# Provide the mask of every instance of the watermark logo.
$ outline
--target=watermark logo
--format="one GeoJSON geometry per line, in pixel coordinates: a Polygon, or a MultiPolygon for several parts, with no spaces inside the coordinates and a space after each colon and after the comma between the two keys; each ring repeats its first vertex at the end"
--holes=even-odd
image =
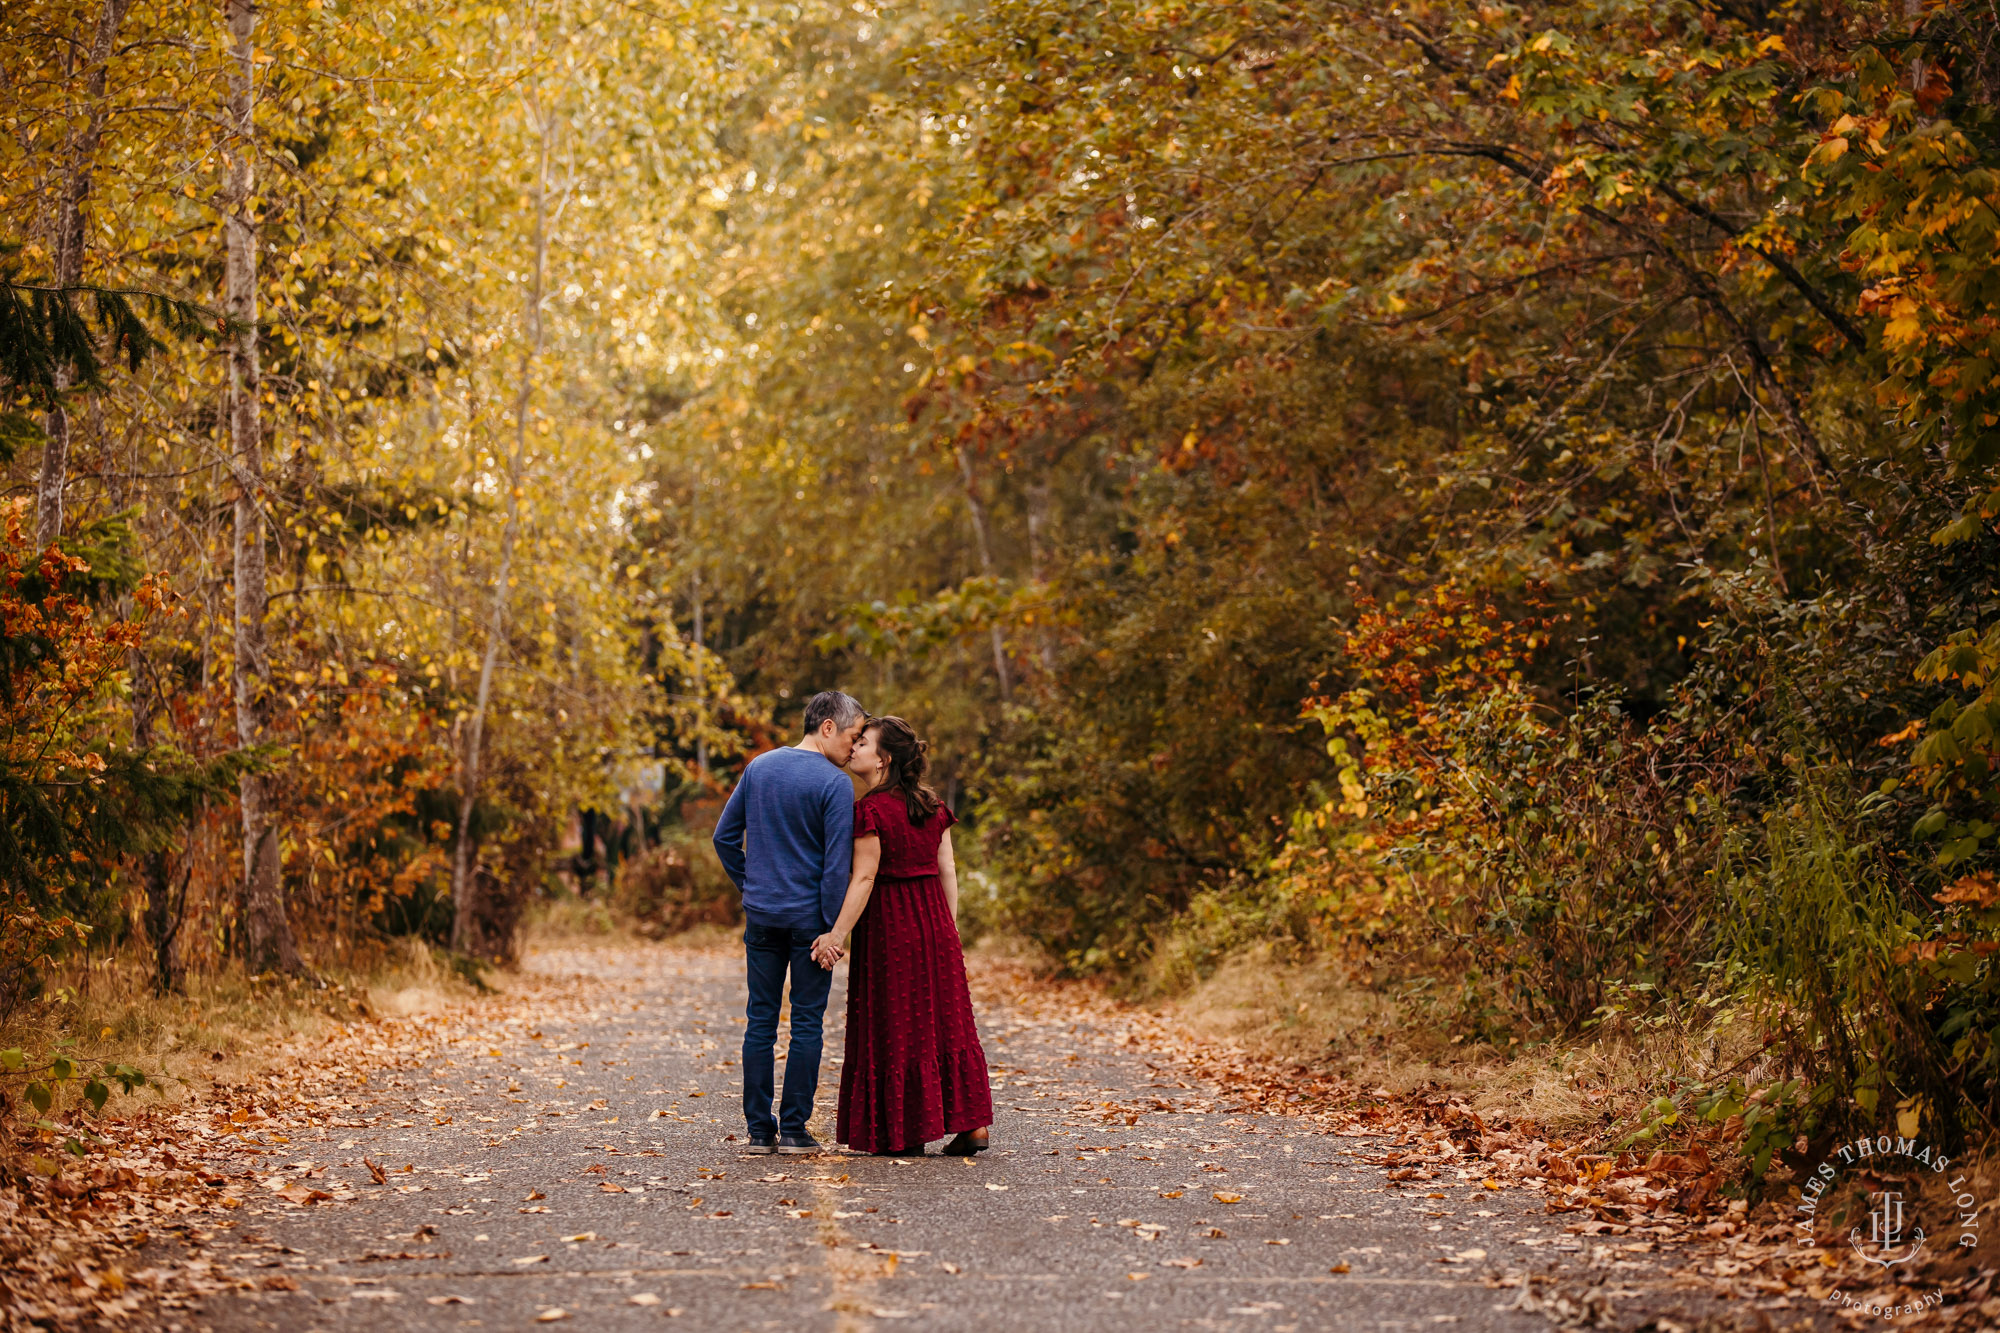
{"type": "Polygon", "coordinates": [[[1920,1225],[1909,1228],[1907,1249],[1902,1248],[1906,1238],[1904,1196],[1900,1190],[1883,1190],[1870,1196],[1867,1236],[1864,1242],[1861,1227],[1853,1228],[1849,1234],[1850,1243],[1855,1253],[1867,1262],[1884,1267],[1893,1267],[1914,1259],[1923,1249],[1925,1234],[1920,1225]]]}
{"type": "Polygon", "coordinates": [[[1836,1146],[1804,1179],[1796,1208],[1795,1249],[1820,1253],[1828,1243],[1839,1244],[1839,1230],[1824,1214],[1836,1212],[1844,1220],[1855,1217],[1856,1194],[1842,1185],[1863,1176],[1867,1177],[1866,1212],[1844,1230],[1847,1245],[1863,1262],[1889,1272],[1900,1268],[1927,1251],[1957,1246],[1968,1250],[1978,1245],[1982,1209],[1966,1172],[1953,1172],[1951,1158],[1913,1137],[1886,1135],[1864,1136],[1836,1146]],[[1943,1192],[1924,1188],[1928,1178],[1942,1178],[1943,1192]]]}

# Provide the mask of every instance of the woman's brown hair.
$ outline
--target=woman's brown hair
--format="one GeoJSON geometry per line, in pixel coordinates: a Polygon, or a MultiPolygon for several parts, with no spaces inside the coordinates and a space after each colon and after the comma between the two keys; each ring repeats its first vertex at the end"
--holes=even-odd
{"type": "Polygon", "coordinates": [[[921,825],[943,804],[937,793],[922,781],[926,770],[928,746],[905,720],[895,716],[884,716],[869,719],[866,729],[877,733],[877,743],[889,760],[888,772],[882,789],[896,791],[902,798],[912,824],[921,825]]]}

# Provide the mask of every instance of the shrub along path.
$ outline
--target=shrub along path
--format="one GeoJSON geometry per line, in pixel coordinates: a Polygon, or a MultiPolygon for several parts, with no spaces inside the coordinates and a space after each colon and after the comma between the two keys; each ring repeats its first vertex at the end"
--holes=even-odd
{"type": "MultiPolygon", "coordinates": [[[[1080,988],[1041,988],[1003,967],[980,967],[977,987],[998,1112],[993,1153],[977,1158],[754,1157],[739,1153],[740,964],[731,952],[636,944],[537,952],[517,989],[408,1030],[421,1047],[310,1095],[190,1121],[188,1140],[221,1188],[215,1209],[155,1238],[128,1269],[148,1323],[224,1329],[501,1328],[570,1321],[594,1327],[933,1328],[1543,1329],[1553,1319],[1635,1327],[1651,1312],[1738,1311],[1747,1327],[1812,1327],[1816,1302],[1780,1281],[1758,1288],[1700,1275],[1660,1244],[1685,1228],[1607,1223],[1598,1214],[1550,1211],[1563,1191],[1541,1175],[1474,1159],[1437,1121],[1399,1112],[1336,1113],[1262,1094],[1293,1113],[1241,1110],[1248,1075],[1218,1083],[1216,1053],[1164,1047],[1171,1033],[1080,988]]],[[[843,994],[835,989],[818,1131],[830,1132],[843,994]]]]}

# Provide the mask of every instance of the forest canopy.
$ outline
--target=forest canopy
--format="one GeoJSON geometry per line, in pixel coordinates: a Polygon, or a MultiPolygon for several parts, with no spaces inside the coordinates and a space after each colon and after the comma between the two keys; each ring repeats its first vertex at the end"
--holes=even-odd
{"type": "MultiPolygon", "coordinates": [[[[652,829],[792,729],[807,694],[837,684],[932,736],[950,798],[976,829],[980,920],[1031,939],[1057,968],[1173,986],[1248,942],[1343,956],[1461,1038],[1500,1047],[1604,1028],[1755,1014],[1794,1075],[1758,1095],[1788,1131],[1897,1110],[1953,1135],[1986,1131],[2000,1106],[1995,521],[2000,518],[1995,15],[1979,3],[1157,3],[344,5],[45,1],[7,8],[0,319],[7,336],[6,803],[9,911],[0,983],[22,988],[51,951],[144,940],[168,980],[185,966],[296,969],[385,931],[426,930],[464,952],[505,957],[522,903],[563,881],[562,837],[577,812],[627,810],[641,769],[663,774],[652,829]]],[[[1718,1120],[1742,1113],[1753,1090],[1723,1078],[1703,1093],[1718,1120]]]]}

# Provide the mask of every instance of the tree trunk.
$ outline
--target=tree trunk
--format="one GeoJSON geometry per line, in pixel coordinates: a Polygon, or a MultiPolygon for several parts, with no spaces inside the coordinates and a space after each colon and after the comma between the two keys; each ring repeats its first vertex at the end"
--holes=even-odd
{"type": "MultiPolygon", "coordinates": [[[[982,575],[992,578],[995,574],[985,508],[977,493],[976,479],[969,452],[961,447],[957,452],[963,486],[974,530],[982,575]]],[[[999,695],[1003,704],[1011,703],[1012,685],[1002,629],[997,620],[990,628],[990,638],[999,695]]]]}
{"type": "MultiPolygon", "coordinates": [[[[155,956],[155,990],[161,996],[178,993],[183,989],[183,975],[177,940],[188,881],[184,880],[178,900],[172,892],[170,854],[163,848],[146,852],[141,859],[141,880],[146,896],[144,922],[155,956]]],[[[131,706],[134,749],[142,752],[153,748],[153,723],[160,695],[141,646],[128,647],[127,665],[131,683],[131,706]]],[[[117,504],[123,508],[122,484],[116,487],[117,504]]]]}
{"type": "Polygon", "coordinates": [[[513,447],[507,459],[507,493],[506,514],[474,711],[468,727],[461,760],[461,795],[452,884],[454,911],[452,949],[462,953],[481,953],[498,958],[507,954],[507,942],[482,939],[480,898],[484,890],[473,866],[471,824],[480,784],[484,724],[506,629],[512,558],[520,523],[520,500],[526,448],[527,416],[532,404],[534,364],[542,349],[544,336],[542,309],[547,250],[549,126],[535,102],[527,105],[539,139],[539,159],[535,198],[532,277],[526,306],[527,338],[520,357],[513,447]]]}
{"type": "MultiPolygon", "coordinates": [[[[253,0],[223,0],[231,42],[227,121],[232,134],[224,222],[226,253],[224,309],[237,328],[229,344],[228,417],[237,487],[234,511],[235,652],[233,679],[238,742],[246,747],[263,742],[269,719],[269,667],[265,623],[268,607],[261,429],[257,283],[258,228],[253,211],[254,67],[252,39],[257,15],[253,0]]],[[[301,966],[290,929],[280,874],[279,831],[271,816],[272,786],[263,775],[245,773],[239,780],[243,833],[243,933],[245,961],[251,972],[300,972],[301,966]]]]}
{"type": "MultiPolygon", "coordinates": [[[[178,944],[178,932],[182,923],[188,879],[184,877],[178,896],[173,892],[170,854],[164,847],[144,853],[139,870],[146,897],[145,926],[154,952],[156,993],[163,996],[183,991],[183,971],[178,944]]],[[[132,705],[135,748],[145,750],[153,745],[152,727],[158,693],[139,647],[128,650],[128,663],[132,676],[132,705]]]]}
{"type": "Polygon", "coordinates": [[[705,675],[704,600],[699,569],[692,573],[692,624],[694,652],[693,661],[693,682],[696,705],[696,750],[698,774],[705,780],[708,773],[708,762],[705,732],[707,717],[705,675]]]}
{"type": "MultiPolygon", "coordinates": [[[[53,240],[54,284],[59,290],[57,300],[65,299],[61,293],[80,283],[87,240],[86,202],[92,188],[94,161],[108,111],[105,97],[109,60],[130,0],[105,0],[88,54],[85,87],[89,109],[72,130],[64,146],[64,169],[57,206],[53,240]]],[[[68,370],[59,368],[54,375],[58,400],[45,418],[46,437],[36,488],[36,530],[38,546],[45,548],[60,536],[71,439],[69,415],[59,395],[70,386],[68,370]]]]}
{"type": "MultiPolygon", "coordinates": [[[[1044,559],[1047,541],[1048,514],[1051,497],[1051,486],[1047,475],[1042,475],[1030,483],[1028,490],[1027,528],[1029,548],[1029,575],[1031,583],[1039,590],[1045,582],[1044,559]]],[[[1035,617],[1036,654],[1041,669],[1046,677],[1054,672],[1054,651],[1048,629],[1046,616],[1038,611],[1035,617]]]]}
{"type": "MultiPolygon", "coordinates": [[[[155,956],[155,990],[161,997],[183,991],[183,972],[177,938],[183,915],[188,878],[184,876],[178,897],[172,891],[170,854],[164,847],[143,854],[140,864],[141,883],[145,892],[144,922],[155,956]]],[[[141,754],[154,746],[154,722],[162,696],[143,647],[135,643],[127,649],[133,749],[141,754]]],[[[134,455],[109,477],[109,493],[113,509],[123,513],[132,501],[127,481],[141,470],[141,449],[135,448],[134,455]]],[[[104,439],[100,399],[92,399],[92,436],[104,439]]],[[[131,618],[132,598],[128,593],[120,598],[119,618],[131,618]]]]}

